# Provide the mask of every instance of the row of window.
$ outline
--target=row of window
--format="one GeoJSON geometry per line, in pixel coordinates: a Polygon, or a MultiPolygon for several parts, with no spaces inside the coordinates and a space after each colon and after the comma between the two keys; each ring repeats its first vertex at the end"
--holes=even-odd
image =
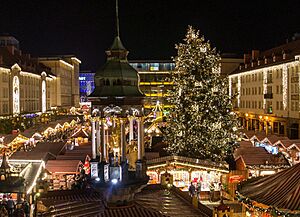
{"type": "Polygon", "coordinates": [[[138,71],[173,71],[175,68],[175,63],[130,63],[130,65],[138,71]]]}
{"type": "MultiPolygon", "coordinates": [[[[259,101],[241,101],[241,108],[256,109],[262,109],[263,102],[259,101]]],[[[291,104],[291,111],[299,111],[299,101],[293,101],[292,99],[291,104]]],[[[276,110],[281,111],[283,111],[284,110],[283,105],[283,101],[276,101],[276,110]]],[[[272,108],[272,101],[269,101],[266,106],[268,108],[272,108]]]]}
{"type": "MultiPolygon", "coordinates": [[[[241,78],[241,83],[252,82],[258,81],[262,81],[263,79],[263,73],[261,70],[261,72],[250,74],[252,75],[242,75],[241,78]]],[[[282,68],[278,69],[270,70],[267,71],[267,82],[270,83],[272,82],[272,79],[276,77],[276,79],[282,78],[282,68]]],[[[299,77],[299,67],[298,65],[294,67],[288,67],[288,72],[290,75],[290,77],[299,77]]],[[[237,83],[237,76],[234,80],[233,78],[233,83],[237,83]]]]}

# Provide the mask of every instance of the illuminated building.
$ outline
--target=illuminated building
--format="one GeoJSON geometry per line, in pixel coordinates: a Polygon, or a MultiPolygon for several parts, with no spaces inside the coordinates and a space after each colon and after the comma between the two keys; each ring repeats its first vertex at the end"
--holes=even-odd
{"type": "Polygon", "coordinates": [[[40,63],[35,59],[31,58],[29,54],[22,54],[21,50],[19,50],[19,43],[13,36],[1,36],[0,39],[0,109],[0,115],[8,115],[24,113],[39,112],[44,112],[49,109],[54,105],[53,102],[55,97],[52,93],[52,89],[56,84],[56,76],[51,73],[51,69],[40,63]]]}
{"type": "MultiPolygon", "coordinates": [[[[140,88],[142,92],[146,95],[144,107],[147,109],[155,108],[157,101],[159,101],[165,110],[171,106],[167,101],[168,94],[168,90],[171,90],[173,85],[172,82],[168,81],[168,77],[170,76],[170,72],[175,70],[175,62],[168,60],[131,60],[130,65],[135,68],[138,72],[140,77],[140,88]]],[[[221,74],[226,75],[237,69],[242,60],[233,54],[221,54],[221,74]]]]}
{"type": "Polygon", "coordinates": [[[229,93],[232,95],[236,94],[237,96],[234,106],[241,120],[243,127],[247,130],[263,131],[267,134],[276,134],[282,136],[287,136],[292,139],[299,139],[299,65],[300,40],[295,40],[291,42],[260,53],[258,50],[253,50],[252,55],[248,54],[244,54],[244,63],[235,71],[229,75],[229,93]]]}
{"type": "Polygon", "coordinates": [[[95,87],[94,83],[94,79],[95,73],[94,73],[90,71],[80,71],[79,76],[80,93],[81,101],[85,101],[86,97],[92,93],[95,87]]]}
{"type": "Polygon", "coordinates": [[[0,115],[8,115],[28,113],[39,112],[45,112],[53,107],[69,107],[79,105],[79,83],[78,81],[80,60],[73,56],[68,56],[49,58],[33,58],[28,54],[22,54],[21,50],[19,50],[19,42],[12,36],[6,35],[4,36],[0,36],[0,115]]]}
{"type": "Polygon", "coordinates": [[[72,55],[63,55],[65,56],[43,57],[38,58],[39,62],[45,65],[50,68],[52,73],[56,76],[56,89],[53,89],[53,91],[56,96],[54,99],[53,105],[58,107],[62,107],[69,108],[74,106],[77,107],[79,106],[79,68],[81,61],[72,55]]]}

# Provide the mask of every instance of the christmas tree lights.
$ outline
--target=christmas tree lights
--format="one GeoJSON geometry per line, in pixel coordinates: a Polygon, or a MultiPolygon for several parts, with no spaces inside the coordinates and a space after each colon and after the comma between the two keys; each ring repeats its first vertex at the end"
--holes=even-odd
{"type": "Polygon", "coordinates": [[[236,114],[232,110],[232,96],[229,96],[229,88],[228,79],[221,76],[219,68],[220,66],[220,57],[215,48],[211,48],[210,43],[204,39],[204,37],[199,35],[199,31],[195,30],[189,26],[184,43],[175,46],[178,51],[178,56],[174,58],[176,65],[176,69],[171,75],[170,82],[174,82],[174,89],[167,94],[170,94],[169,102],[175,106],[171,108],[170,114],[167,118],[166,136],[165,140],[168,145],[167,149],[170,153],[203,159],[210,159],[214,161],[222,161],[233,149],[238,136],[238,123],[236,114]]]}

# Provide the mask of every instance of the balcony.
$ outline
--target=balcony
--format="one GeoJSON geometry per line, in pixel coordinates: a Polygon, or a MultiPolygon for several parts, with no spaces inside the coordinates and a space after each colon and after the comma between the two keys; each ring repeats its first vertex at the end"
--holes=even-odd
{"type": "Polygon", "coordinates": [[[267,93],[265,94],[264,95],[264,99],[273,99],[273,93],[267,93]]]}

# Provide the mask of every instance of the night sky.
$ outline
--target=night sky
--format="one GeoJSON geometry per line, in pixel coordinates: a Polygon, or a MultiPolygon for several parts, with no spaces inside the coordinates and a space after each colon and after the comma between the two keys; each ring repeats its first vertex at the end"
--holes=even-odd
{"type": "MultiPolygon", "coordinates": [[[[253,1],[181,0],[119,0],[120,28],[120,33],[123,44],[130,51],[129,60],[138,59],[169,59],[177,53],[173,45],[182,41],[188,25],[194,25],[221,53],[235,53],[242,54],[253,49],[263,50],[284,43],[287,38],[291,39],[294,33],[300,32],[300,1],[257,1],[253,1]]],[[[17,38],[20,42],[21,50],[34,56],[41,56],[67,54],[75,54],[82,62],[82,69],[89,70],[97,70],[105,61],[105,50],[111,46],[115,33],[115,0],[83,0],[79,1],[55,0],[25,0],[21,1],[7,0],[0,0],[0,32],[9,33],[17,38]]]]}

